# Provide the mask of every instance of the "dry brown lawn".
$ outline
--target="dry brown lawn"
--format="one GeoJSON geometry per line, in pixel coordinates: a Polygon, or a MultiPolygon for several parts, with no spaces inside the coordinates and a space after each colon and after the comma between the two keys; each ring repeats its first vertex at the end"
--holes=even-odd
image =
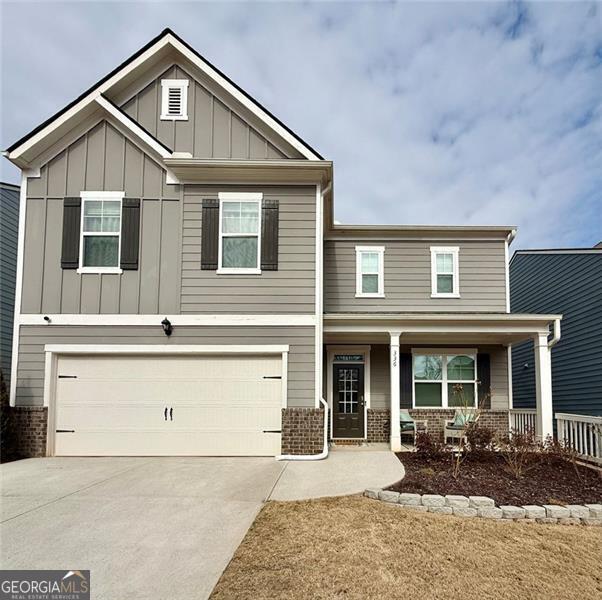
{"type": "Polygon", "coordinates": [[[448,516],[410,512],[402,508],[357,496],[297,502],[270,502],[264,507],[213,591],[212,599],[261,599],[265,598],[308,599],[337,598],[362,599],[383,598],[511,600],[602,599],[602,528],[596,527],[508,523],[501,524],[480,519],[464,519],[448,516]]]}

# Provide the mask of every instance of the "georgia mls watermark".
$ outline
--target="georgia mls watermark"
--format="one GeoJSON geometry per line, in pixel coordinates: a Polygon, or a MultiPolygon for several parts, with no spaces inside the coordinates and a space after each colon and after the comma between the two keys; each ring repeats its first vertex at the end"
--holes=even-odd
{"type": "Polygon", "coordinates": [[[0,600],[90,600],[90,570],[0,570],[0,600]]]}

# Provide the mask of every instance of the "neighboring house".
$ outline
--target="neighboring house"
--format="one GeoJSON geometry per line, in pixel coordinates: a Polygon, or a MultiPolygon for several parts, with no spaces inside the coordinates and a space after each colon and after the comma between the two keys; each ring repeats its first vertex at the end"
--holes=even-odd
{"type": "MultiPolygon", "coordinates": [[[[563,314],[563,336],[552,352],[553,375],[552,380],[554,412],[602,416],[602,309],[602,242],[593,248],[569,249],[524,250],[516,251],[510,263],[511,307],[513,311],[540,313],[557,312],[563,314]]],[[[514,407],[535,408],[535,367],[533,361],[533,343],[527,342],[518,345],[512,352],[514,407]]]]}
{"type": "Polygon", "coordinates": [[[17,262],[17,249],[19,214],[19,187],[11,184],[0,182],[0,367],[5,383],[9,386],[10,378],[13,334],[13,318],[15,299],[15,286],[17,262]]]}
{"type": "Polygon", "coordinates": [[[454,386],[461,382],[467,402],[484,404],[483,422],[506,431],[512,395],[508,345],[537,338],[539,432],[551,431],[549,328],[561,318],[556,315],[509,314],[507,249],[516,231],[511,226],[349,226],[333,224],[332,164],[168,29],[84,94],[7,150],[6,157],[23,170],[23,201],[11,394],[29,454],[84,455],[261,455],[318,453],[323,449],[324,415],[332,439],[389,441],[393,449],[400,449],[399,414],[401,406],[428,420],[431,431],[440,432],[459,402],[454,386]]]}

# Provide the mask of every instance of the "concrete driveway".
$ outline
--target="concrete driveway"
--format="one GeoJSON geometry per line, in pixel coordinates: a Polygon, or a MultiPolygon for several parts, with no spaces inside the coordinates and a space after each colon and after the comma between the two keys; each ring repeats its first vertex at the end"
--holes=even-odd
{"type": "Polygon", "coordinates": [[[3,569],[91,569],[92,597],[97,599],[204,598],[208,596],[277,480],[285,465],[268,458],[114,458],[64,458],[30,459],[2,465],[0,473],[2,490],[1,563],[3,569]]]}
{"type": "Polygon", "coordinates": [[[92,599],[204,599],[209,595],[266,499],[287,500],[358,493],[367,487],[383,487],[403,478],[403,466],[391,452],[376,448],[369,451],[333,451],[327,460],[316,462],[278,462],[271,458],[135,458],[121,457],[99,458],[46,458],[22,460],[0,466],[1,503],[0,562],[3,569],[46,569],[91,570],[92,599]]]}

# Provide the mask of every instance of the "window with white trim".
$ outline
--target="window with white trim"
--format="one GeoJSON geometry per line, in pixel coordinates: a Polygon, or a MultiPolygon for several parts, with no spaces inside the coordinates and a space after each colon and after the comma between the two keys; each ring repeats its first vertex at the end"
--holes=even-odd
{"type": "Polygon", "coordinates": [[[380,298],[384,297],[384,247],[364,247],[356,246],[356,297],[373,298],[380,298]]]}
{"type": "Polygon", "coordinates": [[[238,273],[259,274],[261,263],[261,194],[240,194],[220,193],[219,224],[218,273],[238,273]]]}
{"type": "Polygon", "coordinates": [[[477,387],[476,352],[468,353],[448,353],[435,351],[429,352],[418,349],[413,353],[413,407],[418,408],[433,408],[476,407],[477,399],[477,387]]]}
{"type": "Polygon", "coordinates": [[[101,273],[120,272],[121,224],[123,192],[81,192],[82,203],[79,271],[101,273]]]}
{"type": "Polygon", "coordinates": [[[161,111],[160,120],[188,120],[187,112],[188,80],[165,79],[161,81],[162,91],[161,111]]]}
{"type": "Polygon", "coordinates": [[[456,298],[460,297],[459,288],[459,247],[430,247],[431,259],[432,297],[451,298],[456,298]]]}

